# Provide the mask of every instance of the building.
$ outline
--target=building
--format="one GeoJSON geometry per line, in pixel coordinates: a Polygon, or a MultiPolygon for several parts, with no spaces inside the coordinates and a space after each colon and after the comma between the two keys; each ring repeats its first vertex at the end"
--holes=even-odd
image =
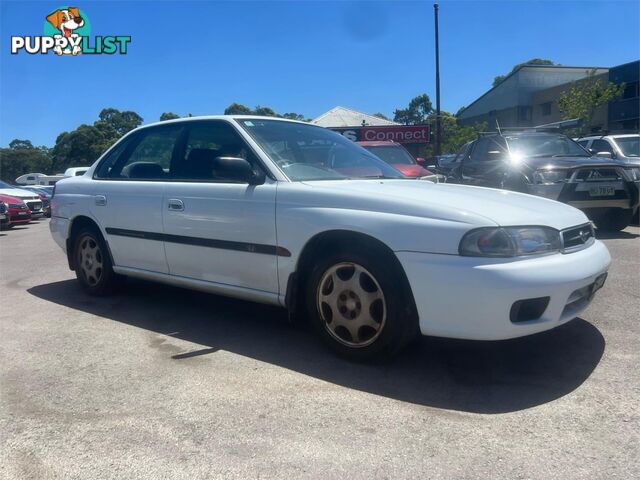
{"type": "Polygon", "coordinates": [[[426,144],[430,143],[430,125],[404,125],[368,114],[343,107],[336,106],[310,122],[313,124],[333,130],[354,141],[394,141],[403,145],[414,157],[418,157],[426,144]]]}
{"type": "Polygon", "coordinates": [[[340,106],[336,106],[313,120],[310,123],[327,128],[370,126],[399,125],[398,123],[368,114],[360,112],[340,106]]]}
{"type": "Polygon", "coordinates": [[[609,68],[553,66],[524,65],[513,72],[497,85],[469,105],[459,116],[460,123],[466,125],[487,122],[489,129],[495,130],[497,121],[501,127],[526,127],[556,123],[563,119],[558,104],[561,94],[585,79],[590,71],[595,69],[596,77],[601,79],[605,83],[609,81],[618,85],[625,84],[625,89],[621,98],[600,107],[595,111],[590,127],[591,132],[634,133],[639,132],[640,104],[640,60],[609,68]]]}
{"type": "Polygon", "coordinates": [[[597,67],[573,67],[549,65],[524,65],[512,72],[501,82],[469,105],[459,116],[459,120],[462,125],[470,125],[483,122],[487,123],[490,129],[495,129],[497,121],[501,127],[527,127],[560,120],[560,116],[557,110],[557,98],[560,92],[573,82],[585,78],[591,70],[595,69],[597,75],[607,75],[609,69],[597,67]],[[556,89],[557,96],[548,98],[542,93],[551,89],[556,89]]]}

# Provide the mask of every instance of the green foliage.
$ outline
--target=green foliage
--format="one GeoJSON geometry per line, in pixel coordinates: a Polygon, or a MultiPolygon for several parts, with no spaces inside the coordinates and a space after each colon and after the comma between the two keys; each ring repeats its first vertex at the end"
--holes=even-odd
{"type": "Polygon", "coordinates": [[[248,107],[244,105],[240,104],[234,102],[227,107],[224,111],[224,115],[250,115],[254,112],[248,107]]]}
{"type": "Polygon", "coordinates": [[[161,121],[165,121],[169,120],[176,119],[180,118],[180,116],[172,112],[166,112],[162,113],[159,119],[161,121]]]}
{"type": "Polygon", "coordinates": [[[35,148],[29,140],[22,140],[16,139],[11,141],[8,148],[0,148],[0,177],[3,181],[10,182],[14,182],[17,177],[27,173],[49,173],[51,166],[51,159],[49,149],[43,146],[35,148]]]}
{"type": "MultiPolygon", "coordinates": [[[[480,132],[488,130],[486,122],[481,123],[470,126],[463,126],[458,123],[458,118],[454,115],[448,112],[441,112],[442,140],[442,150],[443,154],[450,153],[456,153],[464,144],[477,138],[480,132]]],[[[432,133],[432,140],[425,150],[424,156],[427,157],[435,155],[435,124],[436,116],[434,114],[429,117],[428,122],[430,124],[432,133]]]]}
{"type": "Polygon", "coordinates": [[[256,106],[253,110],[243,104],[239,104],[234,102],[227,107],[224,111],[224,115],[254,115],[275,117],[303,121],[310,121],[304,115],[293,112],[279,114],[270,107],[264,106],[256,106]]]}
{"type": "Polygon", "coordinates": [[[612,82],[606,82],[601,78],[597,78],[595,68],[588,73],[586,79],[579,80],[573,83],[570,89],[561,93],[558,103],[558,107],[564,119],[579,119],[581,125],[575,133],[580,134],[589,133],[592,119],[597,108],[619,98],[624,92],[625,84],[617,85],[612,82]]]}
{"type": "Polygon", "coordinates": [[[519,68],[525,65],[557,65],[553,61],[546,59],[534,58],[525,62],[515,65],[509,73],[505,75],[499,75],[495,77],[492,86],[493,87],[497,86],[500,83],[509,75],[515,71],[519,68]]]}
{"type": "Polygon", "coordinates": [[[105,151],[121,137],[141,124],[143,120],[137,113],[130,111],[122,111],[112,108],[106,108],[101,111],[98,120],[92,125],[83,124],[71,132],[63,132],[57,137],[55,146],[51,149],[52,162],[51,169],[54,173],[63,171],[69,167],[90,165],[105,151]]]}
{"type": "Polygon", "coordinates": [[[390,120],[387,116],[382,113],[378,112],[377,113],[373,113],[372,116],[382,119],[386,120],[390,120]]]}
{"type": "Polygon", "coordinates": [[[394,121],[400,123],[407,125],[413,125],[424,124],[433,110],[432,102],[427,94],[423,94],[416,97],[411,100],[407,108],[403,109],[396,109],[394,112],[394,121]]]}

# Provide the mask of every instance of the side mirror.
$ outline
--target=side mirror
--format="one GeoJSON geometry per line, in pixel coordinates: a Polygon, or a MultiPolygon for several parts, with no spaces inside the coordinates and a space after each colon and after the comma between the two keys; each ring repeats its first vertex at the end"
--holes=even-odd
{"type": "Polygon", "coordinates": [[[418,157],[417,156],[416,161],[419,165],[424,165],[426,161],[425,158],[421,157],[418,157]]]}
{"type": "Polygon", "coordinates": [[[217,177],[234,181],[245,182],[251,185],[259,185],[264,183],[265,179],[265,173],[261,170],[255,171],[247,160],[239,157],[216,157],[214,161],[214,170],[217,177]]]}
{"type": "Polygon", "coordinates": [[[611,152],[606,151],[603,151],[595,153],[596,156],[609,158],[609,159],[613,158],[613,156],[611,152]]]}

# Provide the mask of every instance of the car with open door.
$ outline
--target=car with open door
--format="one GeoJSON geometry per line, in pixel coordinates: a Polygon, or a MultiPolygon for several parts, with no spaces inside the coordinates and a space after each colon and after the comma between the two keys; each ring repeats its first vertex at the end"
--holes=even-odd
{"type": "Polygon", "coordinates": [[[85,292],[102,296],[113,290],[124,275],[285,307],[297,318],[308,321],[323,341],[340,354],[356,360],[384,358],[394,354],[419,334],[482,340],[514,338],[552,329],[576,317],[588,306],[605,280],[611,258],[605,246],[594,237],[591,224],[583,213],[570,206],[519,193],[411,180],[359,145],[330,130],[301,122],[254,116],[210,116],[166,121],[132,130],[101,156],[85,175],[59,180],[52,201],[51,232],[85,292]]]}
{"type": "Polygon", "coordinates": [[[463,147],[446,173],[447,182],[503,189],[531,194],[566,203],[584,211],[599,229],[617,231],[627,228],[639,204],[640,167],[609,158],[594,155],[565,135],[533,130],[484,134],[463,147]]]}

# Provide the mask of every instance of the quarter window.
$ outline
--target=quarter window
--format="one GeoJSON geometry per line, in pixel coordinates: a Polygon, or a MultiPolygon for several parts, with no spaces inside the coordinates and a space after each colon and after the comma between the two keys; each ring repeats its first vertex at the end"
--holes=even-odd
{"type": "Polygon", "coordinates": [[[107,179],[136,180],[145,180],[154,181],[165,180],[168,176],[174,149],[183,127],[179,125],[168,125],[143,130],[133,137],[119,144],[100,165],[96,178],[107,179]]]}
{"type": "Polygon", "coordinates": [[[607,141],[596,139],[598,140],[594,140],[591,147],[592,151],[597,152],[606,152],[613,153],[613,150],[611,146],[607,141]]]}

